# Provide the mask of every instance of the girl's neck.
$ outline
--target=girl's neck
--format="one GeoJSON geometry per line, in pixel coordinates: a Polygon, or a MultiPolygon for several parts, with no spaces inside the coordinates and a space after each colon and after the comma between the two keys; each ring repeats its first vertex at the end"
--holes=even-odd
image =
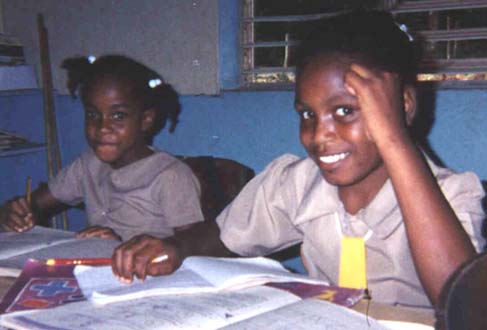
{"type": "Polygon", "coordinates": [[[367,177],[352,185],[338,187],[338,194],[340,199],[343,204],[346,211],[350,214],[355,214],[362,209],[368,206],[383,186],[388,179],[388,175],[385,166],[381,166],[372,173],[370,173],[367,177]]]}
{"type": "Polygon", "coordinates": [[[150,147],[146,145],[144,147],[140,149],[129,157],[130,161],[126,161],[128,160],[126,158],[124,162],[118,163],[120,162],[110,164],[110,166],[114,169],[119,169],[134,163],[140,160],[150,156],[154,154],[154,150],[150,147]]]}

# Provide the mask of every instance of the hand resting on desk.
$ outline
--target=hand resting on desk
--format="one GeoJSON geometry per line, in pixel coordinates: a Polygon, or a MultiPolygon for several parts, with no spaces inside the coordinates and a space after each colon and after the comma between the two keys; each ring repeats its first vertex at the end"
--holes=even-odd
{"type": "Polygon", "coordinates": [[[112,269],[115,276],[122,282],[131,283],[134,275],[143,281],[147,275],[153,276],[173,273],[177,269],[179,268],[183,260],[177,248],[176,244],[171,243],[169,239],[164,240],[148,235],[138,235],[116,248],[112,257],[112,269]],[[165,261],[154,263],[151,262],[153,259],[162,254],[169,256],[165,261]]]}
{"type": "Polygon", "coordinates": [[[145,279],[147,275],[154,276],[163,275],[172,273],[179,268],[185,258],[189,256],[203,256],[226,257],[235,255],[226,248],[219,238],[219,228],[215,222],[203,222],[175,229],[175,235],[169,238],[161,239],[148,235],[138,235],[116,248],[112,257],[112,268],[114,275],[124,282],[131,283],[134,275],[141,280],[145,279]],[[150,262],[159,255],[167,255],[168,257],[165,261],[154,263],[150,262]]]}
{"type": "Polygon", "coordinates": [[[77,239],[78,238],[91,238],[96,237],[104,239],[108,239],[113,240],[122,241],[122,238],[112,229],[108,227],[96,226],[91,226],[81,231],[76,234],[77,239]]]}

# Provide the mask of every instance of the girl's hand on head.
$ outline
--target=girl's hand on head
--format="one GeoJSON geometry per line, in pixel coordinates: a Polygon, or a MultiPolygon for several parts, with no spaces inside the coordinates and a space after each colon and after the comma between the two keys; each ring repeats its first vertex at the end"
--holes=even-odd
{"type": "Polygon", "coordinates": [[[352,64],[345,76],[345,85],[350,93],[357,97],[366,125],[368,133],[376,144],[383,141],[395,141],[399,138],[403,138],[408,136],[408,132],[405,117],[402,87],[398,75],[394,73],[369,69],[362,65],[356,64],[352,64]]]}
{"type": "Polygon", "coordinates": [[[155,276],[173,273],[181,265],[182,261],[176,244],[170,242],[170,239],[163,240],[149,235],[139,235],[132,238],[115,249],[112,258],[112,270],[114,275],[121,281],[127,283],[131,283],[134,275],[139,279],[144,280],[147,275],[155,276]],[[166,254],[167,259],[160,262],[152,262],[153,259],[166,254]]]}
{"type": "Polygon", "coordinates": [[[0,209],[0,226],[6,231],[11,231],[22,232],[30,230],[36,223],[36,220],[25,198],[17,198],[6,202],[0,209]]]}
{"type": "Polygon", "coordinates": [[[114,240],[122,241],[121,237],[117,234],[112,229],[108,227],[96,226],[91,226],[77,233],[76,236],[78,238],[85,238],[98,237],[98,238],[114,240]]]}

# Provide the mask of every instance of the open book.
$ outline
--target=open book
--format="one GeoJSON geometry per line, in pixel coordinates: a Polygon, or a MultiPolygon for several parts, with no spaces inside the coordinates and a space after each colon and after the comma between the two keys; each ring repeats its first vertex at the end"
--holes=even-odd
{"type": "Polygon", "coordinates": [[[135,280],[132,284],[123,284],[114,277],[110,266],[101,267],[77,266],[73,272],[84,295],[91,301],[98,304],[103,304],[152,296],[179,294],[189,294],[220,291],[260,285],[269,282],[298,282],[327,285],[328,283],[299,274],[294,274],[285,269],[279,262],[262,257],[254,258],[220,258],[195,256],[186,258],[182,265],[177,271],[170,275],[154,277],[149,277],[144,281],[135,280]]]}
{"type": "Polygon", "coordinates": [[[30,230],[22,233],[12,232],[0,232],[0,275],[5,276],[9,276],[14,273],[10,269],[22,269],[26,261],[31,258],[39,260],[54,258],[110,257],[113,253],[114,248],[121,243],[117,241],[98,238],[89,238],[81,239],[75,238],[75,233],[72,232],[36,226],[30,230]]]}
{"type": "Polygon", "coordinates": [[[237,290],[189,295],[170,295],[162,297],[149,297],[105,305],[101,308],[86,301],[76,302],[51,309],[12,313],[0,316],[0,325],[13,329],[45,330],[52,329],[116,330],[199,329],[209,330],[218,329],[246,329],[313,330],[317,329],[340,330],[386,330],[390,328],[379,324],[376,320],[344,307],[325,301],[314,299],[303,299],[286,291],[266,286],[258,286],[237,290]]]}
{"type": "Polygon", "coordinates": [[[73,232],[57,230],[40,226],[36,226],[28,231],[20,233],[14,232],[0,232],[0,259],[7,259],[19,255],[28,253],[40,249],[52,246],[73,240],[75,235],[73,232]]]}

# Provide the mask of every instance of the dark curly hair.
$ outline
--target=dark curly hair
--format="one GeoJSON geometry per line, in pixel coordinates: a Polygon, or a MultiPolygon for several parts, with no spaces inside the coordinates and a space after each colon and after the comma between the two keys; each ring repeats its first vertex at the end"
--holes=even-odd
{"type": "Polygon", "coordinates": [[[147,142],[151,145],[155,135],[161,131],[169,118],[170,124],[169,131],[173,132],[178,122],[178,118],[181,111],[181,106],[179,102],[179,96],[172,86],[164,82],[164,80],[159,74],[140,63],[127,57],[120,55],[106,55],[96,59],[92,64],[87,57],[77,57],[65,59],[62,63],[61,67],[67,70],[68,74],[67,88],[75,99],[78,91],[82,101],[92,84],[102,78],[107,77],[129,81],[132,85],[134,94],[141,98],[145,109],[156,109],[156,116],[152,128],[148,133],[146,137],[147,142]],[[149,82],[160,79],[160,84],[154,87],[149,86],[149,82]]]}
{"type": "Polygon", "coordinates": [[[298,75],[309,60],[320,55],[334,54],[350,57],[366,65],[398,74],[404,83],[415,84],[420,54],[420,50],[417,43],[410,40],[412,36],[401,29],[390,13],[382,11],[361,9],[316,21],[312,31],[305,36],[297,49],[296,70],[298,75]]]}

